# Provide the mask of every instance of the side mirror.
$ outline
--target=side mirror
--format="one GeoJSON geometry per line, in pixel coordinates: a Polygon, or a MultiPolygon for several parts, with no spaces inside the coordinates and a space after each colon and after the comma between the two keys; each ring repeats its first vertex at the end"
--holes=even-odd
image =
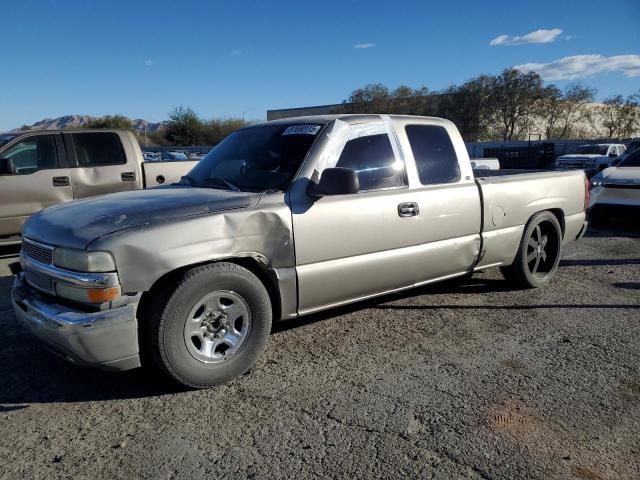
{"type": "Polygon", "coordinates": [[[358,174],[353,169],[338,167],[327,168],[323,171],[320,179],[318,183],[311,182],[306,193],[315,198],[319,198],[324,196],[350,194],[358,193],[360,189],[358,174]]]}
{"type": "Polygon", "coordinates": [[[15,173],[11,159],[7,158],[0,158],[0,175],[6,175],[13,174],[15,173]]]}
{"type": "Polygon", "coordinates": [[[616,157],[617,155],[616,153],[612,152],[607,155],[610,157],[616,157]]]}

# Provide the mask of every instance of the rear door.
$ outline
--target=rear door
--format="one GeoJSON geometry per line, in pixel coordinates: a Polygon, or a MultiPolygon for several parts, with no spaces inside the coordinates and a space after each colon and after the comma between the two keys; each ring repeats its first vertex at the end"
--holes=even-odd
{"type": "Polygon", "coordinates": [[[139,188],[136,168],[129,163],[120,136],[115,132],[74,132],[64,134],[65,146],[69,156],[71,180],[73,185],[73,194],[75,199],[84,198],[114,192],[132,190],[139,188]]]}
{"type": "Polygon", "coordinates": [[[479,255],[481,222],[481,203],[479,191],[474,179],[466,149],[457,129],[451,122],[437,120],[427,121],[400,117],[393,119],[394,127],[408,161],[412,197],[418,205],[420,213],[413,225],[412,235],[421,246],[415,263],[416,273],[415,284],[419,285],[470,271],[479,255]]]}
{"type": "Polygon", "coordinates": [[[13,173],[0,176],[0,238],[20,234],[22,225],[30,215],[44,208],[74,199],[70,180],[70,170],[67,165],[61,134],[33,134],[19,139],[5,148],[0,156],[10,160],[13,173]]]}

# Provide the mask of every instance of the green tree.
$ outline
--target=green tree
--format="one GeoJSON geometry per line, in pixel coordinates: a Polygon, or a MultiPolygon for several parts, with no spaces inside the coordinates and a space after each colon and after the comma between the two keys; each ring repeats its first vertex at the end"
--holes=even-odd
{"type": "Polygon", "coordinates": [[[164,131],[164,138],[170,143],[174,145],[191,146],[200,145],[204,143],[204,123],[195,112],[195,111],[187,107],[179,106],[172,109],[169,115],[169,121],[164,131]]]}
{"type": "Polygon", "coordinates": [[[122,115],[107,115],[102,117],[94,119],[88,122],[84,126],[85,128],[98,129],[121,129],[133,131],[134,129],[133,122],[128,118],[122,115]]]}
{"type": "Polygon", "coordinates": [[[524,73],[514,69],[505,69],[500,75],[490,78],[489,82],[488,107],[490,113],[489,120],[489,126],[493,131],[495,135],[504,141],[519,139],[524,132],[528,130],[535,116],[539,112],[540,102],[545,96],[546,92],[540,75],[532,71],[524,73]]]}
{"type": "Polygon", "coordinates": [[[493,77],[483,75],[470,80],[459,86],[452,86],[445,90],[438,98],[436,115],[454,121],[465,141],[475,141],[483,139],[487,136],[487,125],[491,112],[489,106],[490,87],[493,77]]]}

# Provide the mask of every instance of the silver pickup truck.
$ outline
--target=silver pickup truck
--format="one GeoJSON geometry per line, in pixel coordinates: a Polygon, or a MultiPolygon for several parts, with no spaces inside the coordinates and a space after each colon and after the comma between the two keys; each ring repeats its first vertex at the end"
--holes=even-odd
{"type": "Polygon", "coordinates": [[[20,229],[29,216],[39,210],[56,204],[106,193],[139,189],[177,180],[195,165],[196,161],[174,162],[157,162],[145,163],[137,140],[132,132],[120,130],[81,130],[44,131],[25,131],[0,134],[0,245],[20,243],[20,229]]]}
{"type": "Polygon", "coordinates": [[[148,360],[178,382],[191,387],[207,387],[236,377],[251,367],[265,346],[274,320],[289,319],[352,302],[498,266],[514,287],[539,287],[548,283],[556,271],[563,244],[580,237],[586,228],[585,207],[588,201],[588,184],[582,171],[528,173],[474,178],[467,151],[455,126],[447,120],[412,116],[358,115],[293,118],[251,126],[232,133],[176,184],[146,190],[118,193],[49,208],[31,217],[25,225],[20,263],[11,265],[16,277],[12,297],[17,318],[49,348],[72,362],[115,370],[131,369],[148,360]]]}

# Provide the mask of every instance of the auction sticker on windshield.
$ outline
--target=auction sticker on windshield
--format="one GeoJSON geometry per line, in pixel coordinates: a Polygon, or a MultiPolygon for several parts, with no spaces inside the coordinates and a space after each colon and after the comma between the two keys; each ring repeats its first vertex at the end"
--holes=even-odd
{"type": "Polygon", "coordinates": [[[314,135],[320,130],[321,126],[317,125],[296,125],[289,127],[284,131],[282,135],[314,135]]]}

